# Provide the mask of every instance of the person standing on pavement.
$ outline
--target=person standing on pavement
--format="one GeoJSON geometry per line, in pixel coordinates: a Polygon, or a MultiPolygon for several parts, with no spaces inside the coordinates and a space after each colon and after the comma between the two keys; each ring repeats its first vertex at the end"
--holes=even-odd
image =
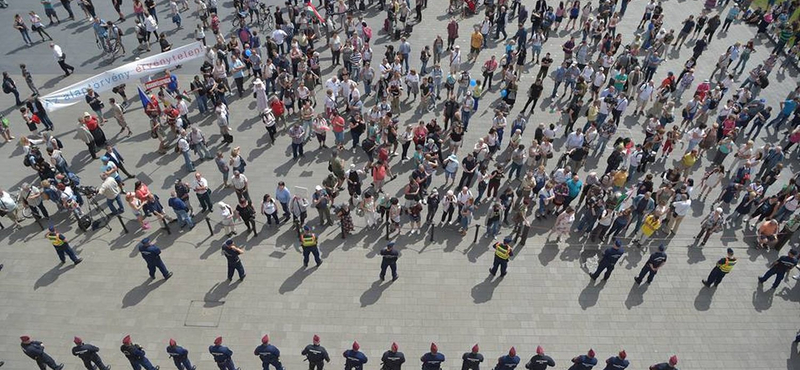
{"type": "Polygon", "coordinates": [[[363,366],[368,362],[368,358],[364,353],[360,351],[360,346],[357,341],[354,341],[352,345],[352,349],[344,351],[343,356],[345,360],[344,370],[363,370],[363,366]]]}
{"type": "Polygon", "coordinates": [[[155,272],[158,267],[163,276],[166,281],[174,274],[169,271],[160,257],[161,251],[157,246],[151,243],[150,238],[144,238],[138,246],[138,250],[145,261],[148,269],[150,278],[155,280],[155,272]]]}
{"type": "Polygon", "coordinates": [[[525,366],[526,369],[531,370],[545,370],[549,367],[555,367],[555,362],[551,357],[546,355],[542,347],[537,345],[536,353],[525,366]]]}
{"type": "Polygon", "coordinates": [[[405,361],[404,353],[398,351],[399,347],[398,347],[397,343],[393,342],[389,350],[383,353],[382,358],[381,356],[382,368],[384,370],[401,370],[402,365],[405,361]]]}
{"type": "Polygon", "coordinates": [[[257,346],[254,351],[254,355],[258,356],[262,363],[262,370],[269,370],[270,365],[276,368],[274,370],[284,370],[283,366],[279,359],[280,357],[280,350],[275,346],[269,343],[269,335],[264,335],[261,339],[261,345],[257,346]]]}
{"type": "Polygon", "coordinates": [[[438,352],[438,348],[435,343],[431,343],[430,352],[424,354],[421,358],[422,366],[422,370],[441,370],[441,365],[445,360],[445,356],[438,352]]]}
{"type": "Polygon", "coordinates": [[[480,364],[484,361],[484,357],[479,351],[479,347],[477,343],[471,348],[471,352],[465,352],[462,356],[462,370],[479,370],[480,364]]]}
{"type": "Polygon", "coordinates": [[[173,190],[169,199],[168,204],[173,210],[176,213],[180,228],[182,229],[188,225],[190,231],[194,228],[194,224],[192,219],[189,213],[189,208],[187,204],[181,199],[177,195],[176,191],[173,190]]]}
{"type": "Polygon", "coordinates": [[[239,200],[239,203],[236,207],[236,216],[242,220],[247,228],[246,233],[252,231],[254,237],[258,236],[256,228],[255,217],[256,219],[256,212],[252,203],[250,200],[243,198],[239,200]]]}
{"type": "Polygon", "coordinates": [[[109,144],[106,147],[106,151],[104,156],[109,158],[109,161],[113,163],[117,168],[125,174],[128,179],[134,178],[135,176],[128,172],[124,165],[125,160],[121,154],[117,149],[117,148],[109,144]]]}
{"type": "Polygon", "coordinates": [[[770,267],[766,273],[758,278],[759,284],[763,284],[767,280],[774,275],[776,276],[775,280],[770,289],[776,289],[784,278],[785,274],[797,265],[798,261],[797,257],[798,253],[795,249],[790,249],[787,255],[779,258],[770,265],[770,267]]]}
{"type": "Polygon", "coordinates": [[[27,85],[31,91],[33,95],[39,95],[39,92],[35,85],[33,80],[32,75],[28,70],[26,66],[26,64],[20,64],[21,75],[22,75],[27,85]]]}
{"type": "Polygon", "coordinates": [[[499,242],[495,243],[493,247],[494,251],[494,258],[492,267],[489,269],[489,273],[493,276],[495,276],[499,267],[501,272],[500,276],[502,277],[506,275],[507,271],[507,265],[510,257],[513,256],[513,251],[511,247],[511,244],[513,240],[511,237],[505,237],[503,242],[499,242]]]}
{"type": "Polygon", "coordinates": [[[330,358],[325,348],[320,345],[320,337],[315,334],[312,340],[312,344],[307,345],[301,352],[301,355],[306,356],[309,366],[308,365],[309,370],[323,370],[324,364],[326,362],[330,362],[330,358]]]}
{"type": "Polygon", "coordinates": [[[66,262],[67,255],[75,265],[76,265],[82,262],[82,259],[77,257],[64,235],[56,231],[55,226],[50,226],[45,236],[52,244],[62,264],[66,262]]]}
{"type": "Polygon", "coordinates": [[[73,340],[75,345],[72,349],[72,354],[82,360],[87,370],[110,370],[110,366],[106,366],[103,362],[98,353],[100,349],[92,344],[84,343],[82,339],[76,336],[73,340]]]}
{"type": "Polygon", "coordinates": [[[320,266],[323,262],[320,257],[319,253],[317,236],[312,232],[308,226],[304,226],[302,234],[300,236],[300,240],[301,246],[303,250],[303,266],[306,267],[308,266],[309,256],[313,254],[315,261],[317,266],[320,266]]]}
{"type": "Polygon", "coordinates": [[[4,71],[2,74],[3,75],[2,86],[3,92],[7,94],[13,94],[15,98],[15,105],[18,106],[22,105],[23,103],[19,98],[19,92],[15,82],[8,74],[9,73],[4,71]]]}
{"type": "Polygon", "coordinates": [[[61,69],[65,72],[64,77],[66,77],[73,73],[75,68],[66,63],[66,53],[63,52],[60,46],[52,42],[50,44],[50,48],[53,49],[53,53],[54,57],[58,64],[61,69]]]}
{"type": "Polygon", "coordinates": [[[649,370],[677,370],[676,366],[678,362],[678,357],[674,355],[669,358],[668,362],[661,363],[649,366],[649,370]]]}
{"type": "Polygon", "coordinates": [[[722,231],[724,223],[723,209],[718,207],[710,214],[703,219],[701,223],[701,228],[700,232],[694,239],[699,241],[701,237],[703,238],[699,246],[704,246],[708,240],[711,234],[722,231]]]}
{"type": "Polygon", "coordinates": [[[237,369],[232,359],[233,351],[227,347],[222,345],[222,337],[217,337],[214,341],[212,346],[209,347],[209,351],[220,370],[237,370],[237,369]]]}
{"type": "Polygon", "coordinates": [[[607,281],[619,260],[624,255],[624,251],[622,244],[619,240],[615,240],[613,246],[608,248],[604,251],[597,268],[595,272],[590,275],[592,280],[596,280],[602,271],[605,270],[603,281],[607,281]]]}
{"type": "Polygon", "coordinates": [[[637,285],[642,283],[642,281],[647,274],[648,276],[646,283],[650,284],[660,268],[663,266],[667,259],[667,256],[665,252],[666,247],[662,244],[658,246],[658,251],[651,254],[649,258],[641,270],[639,275],[634,279],[637,285]]]}
{"type": "Polygon", "coordinates": [[[732,248],[727,248],[727,256],[720,259],[710,273],[707,279],[702,280],[703,285],[707,287],[717,287],[722,280],[733,268],[737,261],[736,257],[734,257],[734,252],[732,248]]]}
{"type": "Polygon", "coordinates": [[[195,370],[196,366],[192,365],[188,357],[189,351],[182,347],[177,345],[176,341],[173,339],[169,339],[169,346],[165,348],[167,353],[174,362],[175,365],[178,370],[195,370]]]}
{"type": "MultiPolygon", "coordinates": [[[[238,274],[240,282],[245,279],[246,275],[243,265],[239,256],[244,253],[244,250],[235,245],[232,239],[226,239],[222,248],[222,254],[227,258],[227,280],[231,281],[235,270],[238,274]]],[[[221,361],[216,361],[216,356],[214,360],[218,363],[221,361]]]]}
{"type": "Polygon", "coordinates": [[[516,351],[515,347],[511,347],[507,355],[502,356],[498,358],[498,362],[494,369],[495,370],[514,370],[520,361],[520,357],[516,355],[516,351]]]}
{"type": "Polygon", "coordinates": [[[133,342],[129,334],[123,338],[120,350],[129,361],[132,367],[137,370],[141,369],[148,370],[156,370],[159,368],[152,365],[152,364],[146,356],[146,353],[140,345],[132,343],[133,342]]]}
{"type": "Polygon", "coordinates": [[[606,366],[603,370],[623,370],[627,368],[631,363],[627,360],[626,361],[627,354],[625,350],[621,350],[617,356],[609,357],[606,361],[606,366]]]}
{"type": "Polygon", "coordinates": [[[584,355],[580,355],[575,357],[571,360],[573,364],[570,368],[570,370],[590,370],[597,365],[597,361],[595,351],[591,349],[584,355]]]}
{"type": "Polygon", "coordinates": [[[395,243],[390,241],[385,248],[379,252],[382,258],[380,275],[378,276],[382,282],[384,280],[387,268],[390,268],[392,273],[392,281],[397,280],[398,276],[397,271],[397,267],[396,263],[400,255],[398,250],[394,249],[395,243]]]}
{"type": "Polygon", "coordinates": [[[64,368],[64,364],[56,364],[55,360],[45,352],[43,343],[39,341],[32,341],[30,337],[26,335],[20,337],[21,342],[21,346],[23,353],[35,361],[40,369],[43,370],[48,367],[53,370],[61,370],[64,368]]]}

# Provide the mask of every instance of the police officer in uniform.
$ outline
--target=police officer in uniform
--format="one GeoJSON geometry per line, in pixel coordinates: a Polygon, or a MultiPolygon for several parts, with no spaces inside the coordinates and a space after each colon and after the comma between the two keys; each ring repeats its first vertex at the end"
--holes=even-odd
{"type": "Polygon", "coordinates": [[[493,247],[495,251],[495,254],[492,268],[489,269],[489,273],[493,276],[495,276],[499,266],[501,272],[500,276],[502,277],[506,275],[507,266],[510,256],[513,256],[513,251],[511,247],[511,242],[514,240],[510,237],[505,237],[502,243],[500,242],[495,243],[493,247]]]}
{"type": "Polygon", "coordinates": [[[786,256],[783,256],[771,264],[769,270],[762,276],[758,278],[759,284],[761,284],[775,274],[776,278],[770,289],[776,289],[784,277],[786,273],[796,266],[798,262],[797,255],[797,250],[791,249],[786,256]]]}
{"type": "Polygon", "coordinates": [[[676,355],[674,355],[669,358],[668,362],[656,364],[649,367],[649,370],[673,370],[677,369],[676,366],[678,362],[678,359],[676,355]]]}
{"type": "Polygon", "coordinates": [[[189,352],[184,348],[178,345],[174,339],[170,339],[168,348],[166,346],[166,351],[170,357],[174,362],[175,365],[178,370],[194,370],[197,368],[193,365],[192,365],[188,357],[189,352]]]}
{"type": "Polygon", "coordinates": [[[586,355],[580,355],[572,359],[573,365],[568,370],[591,370],[595,366],[596,366],[598,361],[595,357],[595,351],[591,348],[586,355]]]}
{"type": "Polygon", "coordinates": [[[238,272],[239,280],[243,280],[246,276],[244,268],[239,255],[243,254],[244,250],[235,245],[232,239],[227,239],[222,248],[222,254],[227,258],[227,280],[231,281],[235,271],[238,272]]]}
{"type": "Polygon", "coordinates": [[[387,268],[391,268],[392,276],[392,281],[397,280],[398,276],[396,272],[397,268],[396,264],[399,257],[399,252],[394,249],[395,242],[389,242],[385,249],[381,250],[380,254],[382,257],[381,267],[381,271],[379,277],[382,282],[384,280],[387,268]]]}
{"type": "Polygon", "coordinates": [[[93,345],[82,342],[82,339],[76,336],[73,341],[75,345],[72,349],[72,354],[82,360],[87,370],[95,370],[96,368],[100,370],[109,370],[111,367],[104,365],[99,355],[99,348],[93,345]]]}
{"type": "Polygon", "coordinates": [[[604,250],[602,257],[595,272],[589,276],[595,281],[599,276],[601,272],[606,271],[602,280],[604,281],[608,280],[618,261],[622,257],[624,253],[621,242],[619,240],[615,240],[614,245],[604,250]]]}
{"type": "Polygon", "coordinates": [[[623,370],[627,368],[630,364],[628,360],[626,360],[627,355],[625,350],[621,350],[617,356],[609,357],[606,361],[606,366],[603,370],[623,370]]]}
{"type": "Polygon", "coordinates": [[[383,353],[381,358],[382,366],[381,370],[401,370],[402,365],[405,361],[405,358],[403,352],[399,352],[397,343],[393,342],[389,350],[383,353]]]}
{"type": "Polygon", "coordinates": [[[484,357],[479,351],[479,347],[477,343],[472,347],[471,352],[467,352],[462,355],[462,366],[461,370],[479,370],[480,364],[484,361],[484,357]]]}
{"type": "Polygon", "coordinates": [[[304,260],[303,264],[306,268],[308,265],[309,259],[309,255],[313,254],[317,266],[320,266],[323,262],[320,257],[319,253],[317,237],[314,233],[311,232],[308,226],[303,226],[303,232],[300,237],[300,241],[303,251],[303,256],[304,260]]]}
{"type": "Polygon", "coordinates": [[[318,335],[314,335],[312,343],[308,345],[302,350],[301,354],[305,356],[309,364],[309,370],[323,370],[325,362],[330,362],[330,358],[325,348],[320,345],[320,338],[318,335]]]}
{"type": "Polygon", "coordinates": [[[710,273],[707,279],[702,281],[703,285],[707,287],[717,287],[722,280],[732,269],[737,262],[737,260],[734,256],[734,252],[732,248],[727,248],[727,256],[720,259],[710,273]]]}
{"type": "Polygon", "coordinates": [[[360,352],[360,346],[357,341],[354,341],[352,345],[352,349],[344,351],[343,356],[345,360],[344,370],[363,370],[363,365],[367,363],[368,359],[366,355],[362,352],[360,352]]]}
{"type": "Polygon", "coordinates": [[[150,243],[150,238],[144,238],[139,245],[138,249],[146,263],[149,273],[151,279],[155,279],[155,272],[157,267],[160,270],[165,280],[169,279],[173,274],[172,272],[168,271],[160,256],[161,250],[156,246],[150,243]]]}
{"type": "Polygon", "coordinates": [[[55,360],[45,352],[42,342],[38,341],[32,341],[29,336],[20,336],[22,350],[27,356],[36,361],[37,365],[40,370],[44,370],[48,367],[54,370],[60,370],[64,368],[64,364],[56,364],[55,360]]]}
{"type": "Polygon", "coordinates": [[[153,366],[147,357],[145,351],[137,344],[132,343],[130,335],[123,338],[120,350],[123,354],[130,362],[133,370],[138,370],[142,369],[147,370],[158,370],[160,366],[153,366]]]}
{"type": "Polygon", "coordinates": [[[536,353],[525,366],[526,369],[531,370],[545,370],[549,367],[555,367],[555,362],[551,357],[546,355],[542,347],[537,345],[536,353]]]}
{"type": "Polygon", "coordinates": [[[661,268],[666,261],[667,260],[667,256],[665,252],[666,247],[662,244],[658,246],[658,251],[651,254],[648,260],[645,264],[641,270],[639,275],[634,279],[637,285],[642,283],[643,278],[644,279],[645,275],[649,274],[646,283],[650,284],[660,268],[661,268]]]}
{"type": "Polygon", "coordinates": [[[222,337],[217,337],[214,341],[212,346],[209,346],[209,352],[220,370],[238,370],[235,366],[232,359],[233,351],[227,347],[222,345],[222,337]]]}
{"type": "Polygon", "coordinates": [[[53,226],[49,226],[48,231],[45,236],[52,244],[62,264],[66,262],[67,255],[75,265],[76,265],[82,262],[82,259],[77,257],[73,250],[68,243],[66,237],[62,234],[56,231],[53,226]]]}
{"type": "Polygon", "coordinates": [[[519,363],[521,359],[516,355],[516,351],[515,347],[511,347],[507,355],[502,356],[498,358],[498,362],[494,370],[514,370],[519,363]]]}
{"type": "Polygon", "coordinates": [[[441,370],[441,363],[445,361],[445,356],[438,352],[438,348],[435,343],[431,343],[430,352],[424,354],[421,358],[422,366],[422,370],[441,370]]]}
{"type": "Polygon", "coordinates": [[[269,344],[269,335],[264,335],[261,340],[262,344],[255,348],[254,354],[259,357],[262,362],[262,370],[269,370],[269,366],[271,365],[275,367],[275,370],[283,370],[283,366],[279,360],[280,356],[280,352],[278,348],[273,345],[269,344]]]}

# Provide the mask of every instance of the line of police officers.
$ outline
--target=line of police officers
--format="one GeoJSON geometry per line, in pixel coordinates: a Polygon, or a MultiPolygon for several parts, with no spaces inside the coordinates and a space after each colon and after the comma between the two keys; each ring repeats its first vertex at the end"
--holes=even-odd
{"type": "MultiPolygon", "coordinates": [[[[99,348],[84,342],[80,337],[75,337],[72,354],[80,358],[87,370],[110,370],[109,366],[105,365],[99,355],[99,348]]],[[[38,341],[33,341],[27,336],[21,336],[21,345],[23,352],[35,361],[40,369],[44,370],[48,367],[53,370],[60,370],[64,368],[64,364],[56,364],[55,360],[44,352],[44,345],[38,341]]],[[[132,341],[128,334],[123,338],[120,350],[129,361],[133,370],[158,370],[160,366],[155,366],[149,361],[143,348],[132,341]]],[[[311,343],[300,352],[308,363],[309,370],[323,370],[325,363],[332,361],[327,351],[320,343],[320,336],[314,335],[311,343]]],[[[280,350],[270,343],[269,335],[264,335],[261,340],[261,344],[255,348],[254,355],[260,358],[263,370],[269,370],[271,366],[276,370],[285,370],[280,361],[280,350]]],[[[223,337],[217,337],[208,350],[220,370],[237,370],[233,360],[233,350],[223,345],[223,337]]],[[[189,359],[189,351],[178,345],[174,339],[170,339],[166,350],[178,370],[196,370],[189,359]]],[[[351,348],[342,353],[345,360],[344,370],[362,370],[369,358],[361,351],[359,343],[354,341],[351,348]]],[[[397,343],[392,343],[389,349],[381,357],[381,370],[401,370],[406,360],[397,343]]],[[[445,359],[435,343],[431,343],[429,351],[420,357],[421,370],[440,370],[445,359]]],[[[543,347],[537,346],[535,355],[524,365],[527,370],[545,370],[550,367],[555,367],[555,361],[545,353],[543,347]]],[[[479,346],[475,343],[470,352],[463,353],[461,370],[479,370],[484,357],[479,351],[479,346]]],[[[591,370],[598,364],[594,350],[590,349],[587,353],[572,358],[570,370],[591,370]]],[[[515,347],[511,347],[508,353],[498,358],[493,370],[514,370],[520,362],[515,347]]],[[[604,370],[625,370],[630,364],[623,349],[619,354],[608,358],[604,370]]],[[[667,362],[652,365],[649,370],[675,370],[678,361],[677,356],[671,356],[667,362]]]]}

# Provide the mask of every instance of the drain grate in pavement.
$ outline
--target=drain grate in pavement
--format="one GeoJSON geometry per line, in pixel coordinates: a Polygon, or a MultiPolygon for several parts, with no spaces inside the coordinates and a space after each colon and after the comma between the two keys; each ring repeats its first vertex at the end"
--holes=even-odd
{"type": "Polygon", "coordinates": [[[212,301],[192,300],[188,309],[184,325],[190,327],[218,327],[224,306],[225,301],[212,301]]]}

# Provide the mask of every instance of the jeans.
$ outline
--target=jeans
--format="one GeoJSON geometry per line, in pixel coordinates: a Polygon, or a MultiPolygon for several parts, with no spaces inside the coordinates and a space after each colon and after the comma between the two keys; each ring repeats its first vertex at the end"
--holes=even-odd
{"type": "Polygon", "coordinates": [[[774,119],[767,124],[766,127],[772,126],[774,125],[776,130],[779,130],[780,128],[786,121],[789,117],[789,114],[785,114],[782,112],[780,112],[775,119],[774,119]]]}
{"type": "Polygon", "coordinates": [[[462,120],[464,132],[466,132],[469,124],[469,120],[472,112],[470,111],[466,111],[462,109],[461,112],[462,116],[462,120]]]}
{"type": "Polygon", "coordinates": [[[207,110],[208,112],[208,98],[204,95],[197,95],[196,98],[198,109],[199,110],[201,114],[204,114],[207,110]]]}
{"type": "Polygon", "coordinates": [[[295,160],[298,156],[304,156],[303,147],[304,144],[302,142],[300,143],[293,143],[291,144],[292,148],[293,157],[295,160]]]}
{"type": "Polygon", "coordinates": [[[647,274],[648,276],[646,283],[651,283],[657,273],[657,271],[651,268],[649,264],[645,263],[638,276],[638,277],[634,279],[638,282],[642,281],[647,274]]]}
{"type": "Polygon", "coordinates": [[[197,196],[199,202],[201,207],[201,212],[209,211],[213,210],[213,206],[210,197],[211,190],[208,190],[204,193],[198,193],[197,196]]]}
{"type": "Polygon", "coordinates": [[[496,220],[488,222],[486,234],[491,237],[492,237],[496,236],[499,232],[500,224],[500,220],[499,218],[496,220]]]}
{"type": "MultiPolygon", "coordinates": [[[[170,273],[163,262],[160,257],[156,260],[147,262],[148,272],[149,270],[149,276],[154,279],[155,277],[155,272],[157,268],[160,271],[165,279],[169,276],[170,273]]],[[[143,366],[146,368],[147,370],[147,366],[143,366]]],[[[146,362],[149,364],[149,361],[146,362]]],[[[152,364],[151,367],[152,369],[152,364]]]]}
{"type": "Polygon", "coordinates": [[[184,159],[185,163],[186,170],[189,172],[194,172],[195,168],[192,160],[190,156],[190,152],[188,150],[186,151],[182,151],[182,155],[184,159]]]}
{"type": "Polygon", "coordinates": [[[774,289],[778,287],[780,283],[784,278],[787,271],[784,270],[778,267],[771,267],[764,275],[758,278],[759,283],[763,283],[775,274],[776,278],[771,288],[774,289]]]}
{"type": "Polygon", "coordinates": [[[604,136],[600,136],[599,135],[597,144],[596,144],[594,152],[592,154],[594,157],[598,153],[602,154],[605,151],[607,143],[609,139],[609,138],[604,136]]]}
{"type": "Polygon", "coordinates": [[[516,171],[516,175],[513,179],[519,179],[521,175],[522,166],[522,164],[513,163],[513,161],[510,166],[509,174],[507,179],[511,179],[515,171],[516,171]]]}
{"type": "Polygon", "coordinates": [[[58,256],[62,263],[66,262],[66,257],[69,257],[73,263],[77,262],[79,259],[75,254],[72,248],[66,243],[65,243],[60,246],[55,248],[56,252],[57,252],[58,256]]]}
{"type": "Polygon", "coordinates": [[[174,210],[177,216],[179,224],[181,228],[188,226],[190,230],[191,229],[195,226],[187,210],[174,210]]]}
{"type": "Polygon", "coordinates": [[[110,199],[106,199],[106,202],[112,214],[121,214],[124,212],[124,208],[123,204],[121,200],[121,196],[119,194],[114,198],[110,199]],[[115,201],[118,207],[118,208],[114,207],[114,206],[115,201]]]}
{"type": "Polygon", "coordinates": [[[28,31],[23,29],[24,30],[19,30],[25,43],[29,45],[33,43],[33,42],[30,37],[28,31]]]}
{"type": "Polygon", "coordinates": [[[323,262],[322,261],[320,257],[319,250],[317,246],[312,246],[314,247],[302,247],[303,249],[303,256],[304,260],[303,262],[304,266],[307,266],[309,261],[309,256],[313,254],[316,264],[319,265],[323,262]]]}
{"type": "Polygon", "coordinates": [[[246,274],[243,265],[241,261],[239,261],[235,263],[228,263],[227,268],[227,279],[231,281],[234,274],[234,272],[237,272],[240,280],[243,279],[246,274]]]}
{"type": "Polygon", "coordinates": [[[360,139],[361,133],[359,133],[353,132],[352,130],[350,131],[353,143],[352,144],[352,148],[355,149],[360,145],[360,139]]]}

